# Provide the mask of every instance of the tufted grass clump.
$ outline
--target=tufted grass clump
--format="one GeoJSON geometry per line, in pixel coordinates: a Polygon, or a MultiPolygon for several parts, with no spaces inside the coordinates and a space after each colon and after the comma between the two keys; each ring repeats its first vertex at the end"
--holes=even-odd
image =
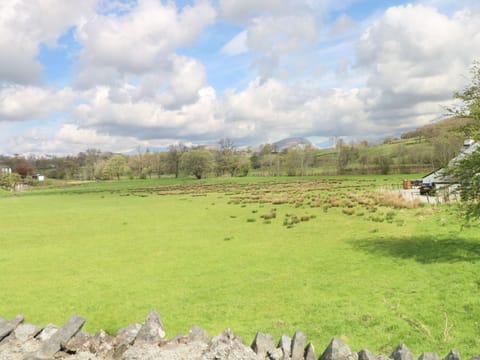
{"type": "Polygon", "coordinates": [[[30,322],[43,326],[49,323],[64,324],[70,315],[76,313],[86,318],[85,332],[94,333],[101,328],[112,334],[127,324],[143,322],[149,309],[157,308],[169,337],[186,331],[195,322],[213,335],[222,332],[227,326],[244,339],[251,340],[257,331],[270,333],[278,340],[282,334],[292,335],[299,329],[316,345],[324,349],[333,337],[344,338],[352,349],[368,348],[375,353],[390,353],[399,343],[406,343],[417,357],[424,351],[435,351],[443,357],[454,347],[467,359],[477,354],[480,348],[478,267],[480,260],[478,228],[461,228],[453,208],[447,205],[411,207],[380,200],[376,190],[379,185],[401,183],[403,176],[344,176],[340,177],[209,179],[205,180],[147,179],[140,182],[104,182],[41,190],[14,195],[0,192],[0,316],[9,319],[22,312],[30,322]],[[274,212],[277,217],[266,219],[260,215],[274,212]],[[159,194],[142,198],[134,194],[159,194]],[[446,316],[450,330],[445,337],[446,316]],[[355,212],[353,216],[343,213],[344,209],[355,212]]]}

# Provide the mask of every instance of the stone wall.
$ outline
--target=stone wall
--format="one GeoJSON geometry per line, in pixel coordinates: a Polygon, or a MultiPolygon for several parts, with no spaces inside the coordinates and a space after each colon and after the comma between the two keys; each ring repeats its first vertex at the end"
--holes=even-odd
{"type": "MultiPolygon", "coordinates": [[[[0,360],[71,359],[85,360],[108,359],[141,360],[157,359],[162,360],[218,360],[222,359],[233,360],[317,360],[313,344],[306,342],[306,335],[298,330],[291,338],[283,334],[278,343],[271,335],[258,332],[249,348],[229,329],[210,339],[207,332],[194,324],[186,335],[180,334],[168,340],[162,322],[156,311],[152,309],[143,324],[131,324],[119,330],[115,338],[101,329],[94,336],[81,331],[86,319],[74,314],[61,328],[51,324],[43,328],[24,322],[24,317],[19,315],[10,321],[0,317],[0,360]]],[[[376,355],[365,349],[357,353],[353,351],[339,339],[333,338],[318,360],[414,360],[414,356],[403,343],[390,355],[376,355]]],[[[422,353],[417,360],[439,360],[437,353],[422,353]]],[[[454,349],[443,360],[460,360],[460,354],[454,349]]],[[[472,358],[471,360],[480,360],[480,355],[472,358]]]]}

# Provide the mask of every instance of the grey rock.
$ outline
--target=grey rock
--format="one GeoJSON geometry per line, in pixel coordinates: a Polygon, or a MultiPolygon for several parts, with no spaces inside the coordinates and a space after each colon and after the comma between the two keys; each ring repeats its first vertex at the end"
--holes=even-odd
{"type": "Polygon", "coordinates": [[[108,335],[104,330],[99,330],[93,337],[90,342],[90,352],[100,355],[105,356],[109,355],[113,355],[114,350],[116,343],[116,339],[112,336],[108,335]]]}
{"type": "Polygon", "coordinates": [[[480,355],[477,355],[472,357],[471,356],[470,360],[480,360],[480,355]]]}
{"type": "Polygon", "coordinates": [[[120,343],[115,349],[113,354],[112,357],[115,360],[120,359],[122,358],[124,353],[128,350],[129,346],[128,344],[124,343],[120,343]]]}
{"type": "Polygon", "coordinates": [[[2,340],[9,335],[24,321],[24,317],[21,315],[17,315],[15,318],[9,321],[2,321],[0,324],[0,341],[2,340]]]}
{"type": "Polygon", "coordinates": [[[161,346],[167,346],[174,347],[179,344],[187,344],[188,342],[188,336],[186,336],[183,334],[178,334],[175,336],[167,342],[166,343],[165,345],[161,344],[161,346]]]}
{"type": "Polygon", "coordinates": [[[291,353],[291,338],[286,335],[282,335],[279,342],[278,347],[279,348],[281,349],[283,353],[283,357],[282,360],[285,360],[290,359],[291,353]]]}
{"type": "Polygon", "coordinates": [[[423,352],[418,359],[419,360],[439,360],[439,357],[437,353],[431,352],[423,352]]]}
{"type": "Polygon", "coordinates": [[[461,358],[460,354],[456,349],[452,349],[447,355],[444,359],[445,360],[461,360],[461,358]]]}
{"type": "Polygon", "coordinates": [[[305,354],[304,359],[307,360],[316,360],[316,357],[314,347],[312,343],[309,343],[306,348],[305,350],[305,354]]]}
{"type": "Polygon", "coordinates": [[[179,344],[175,347],[158,347],[157,345],[146,343],[136,343],[125,351],[121,357],[124,360],[200,360],[202,353],[207,349],[207,344],[200,342],[193,342],[186,344],[179,344]]]}
{"type": "Polygon", "coordinates": [[[51,324],[48,324],[36,337],[37,339],[41,341],[45,341],[49,339],[58,331],[59,327],[55,325],[51,324]]]}
{"type": "Polygon", "coordinates": [[[61,348],[69,353],[86,352],[90,351],[90,348],[92,339],[91,335],[83,332],[79,332],[70,339],[65,343],[61,343],[61,348]]]}
{"type": "Polygon", "coordinates": [[[61,348],[61,344],[65,343],[79,331],[83,326],[85,322],[85,319],[77,315],[73,315],[67,322],[66,324],[57,331],[47,340],[43,344],[37,356],[38,358],[48,359],[52,358],[54,354],[58,352],[61,348]]]}
{"type": "Polygon", "coordinates": [[[255,337],[251,346],[252,350],[259,356],[262,358],[266,357],[268,352],[276,348],[274,344],[275,340],[272,335],[260,332],[257,332],[256,336],[255,337]]]}
{"type": "Polygon", "coordinates": [[[358,360],[377,360],[375,355],[367,349],[362,349],[362,350],[358,352],[358,360]]]}
{"type": "Polygon", "coordinates": [[[201,357],[201,360],[220,360],[218,359],[227,360],[257,360],[262,359],[254,353],[252,349],[244,345],[241,339],[234,334],[230,329],[226,329],[223,333],[212,338],[211,343],[201,357]]]}
{"type": "Polygon", "coordinates": [[[357,360],[359,356],[355,353],[352,353],[351,349],[347,345],[337,338],[333,338],[328,346],[318,360],[357,360]]]}
{"type": "Polygon", "coordinates": [[[208,343],[209,337],[208,332],[202,328],[194,324],[193,324],[190,330],[189,331],[188,336],[189,342],[201,342],[208,343]]]}
{"type": "Polygon", "coordinates": [[[7,322],[8,322],[8,320],[2,317],[0,317],[0,326],[1,326],[7,322]]]}
{"type": "Polygon", "coordinates": [[[306,340],[306,336],[303,332],[299,331],[296,331],[292,339],[291,350],[291,359],[294,360],[303,360],[304,358],[304,352],[306,340]]]}
{"type": "Polygon", "coordinates": [[[391,358],[384,354],[380,354],[376,356],[376,360],[391,360],[391,358]]]}
{"type": "Polygon", "coordinates": [[[158,343],[165,338],[165,332],[164,327],[158,314],[155,310],[151,310],[146,319],[144,323],[139,331],[135,340],[135,342],[141,342],[158,343]]]}
{"type": "Polygon", "coordinates": [[[143,325],[139,324],[135,323],[136,324],[131,324],[120,329],[117,333],[117,342],[120,344],[125,344],[129,345],[133,344],[139,332],[143,325]]]}
{"type": "Polygon", "coordinates": [[[278,348],[271,350],[268,353],[268,359],[271,360],[282,360],[284,359],[284,355],[282,349],[278,348]]]}
{"type": "Polygon", "coordinates": [[[41,327],[36,326],[32,324],[21,324],[14,330],[15,338],[21,341],[25,341],[38,335],[42,329],[41,327]]]}
{"type": "Polygon", "coordinates": [[[394,360],[414,360],[414,358],[413,353],[409,350],[405,344],[400,344],[392,353],[390,357],[394,360]]]}

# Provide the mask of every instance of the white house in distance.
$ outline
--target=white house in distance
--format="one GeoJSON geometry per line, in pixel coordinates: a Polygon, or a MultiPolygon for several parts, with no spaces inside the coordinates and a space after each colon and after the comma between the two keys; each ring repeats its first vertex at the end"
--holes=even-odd
{"type": "Polygon", "coordinates": [[[39,181],[40,182],[45,181],[45,176],[40,174],[34,174],[36,175],[32,175],[32,179],[35,180],[39,181]]]}
{"type": "MultiPolygon", "coordinates": [[[[476,142],[472,139],[465,139],[463,147],[459,155],[452,159],[448,164],[449,167],[454,165],[457,162],[464,158],[464,157],[473,153],[478,149],[480,149],[480,142],[476,142]]],[[[432,173],[428,174],[422,178],[422,184],[450,184],[452,183],[451,179],[446,178],[443,173],[444,168],[433,171],[432,173]]]]}
{"type": "Polygon", "coordinates": [[[9,167],[5,165],[0,163],[0,175],[9,174],[13,173],[12,172],[12,169],[9,167]]]}

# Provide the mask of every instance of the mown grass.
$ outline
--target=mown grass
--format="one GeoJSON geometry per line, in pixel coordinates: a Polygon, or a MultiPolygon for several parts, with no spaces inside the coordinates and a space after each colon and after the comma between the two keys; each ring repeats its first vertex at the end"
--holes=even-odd
{"type": "Polygon", "coordinates": [[[102,327],[112,333],[128,323],[142,322],[150,308],[157,308],[170,336],[187,331],[192,323],[197,323],[214,335],[229,326],[249,343],[257,330],[271,333],[277,337],[302,329],[320,350],[334,336],[342,337],[355,351],[365,346],[375,352],[388,352],[403,341],[418,355],[423,351],[437,351],[444,356],[454,346],[466,357],[480,352],[480,293],[478,228],[461,229],[451,207],[429,208],[403,206],[398,202],[381,199],[373,190],[380,185],[399,181],[400,177],[335,177],[308,180],[291,178],[276,179],[208,180],[200,183],[191,181],[181,184],[170,179],[161,181],[88,184],[77,187],[38,190],[15,196],[7,193],[0,200],[0,316],[10,317],[23,312],[29,322],[44,324],[51,322],[62,324],[73,312],[87,317],[86,330],[93,332],[102,327]]]}

